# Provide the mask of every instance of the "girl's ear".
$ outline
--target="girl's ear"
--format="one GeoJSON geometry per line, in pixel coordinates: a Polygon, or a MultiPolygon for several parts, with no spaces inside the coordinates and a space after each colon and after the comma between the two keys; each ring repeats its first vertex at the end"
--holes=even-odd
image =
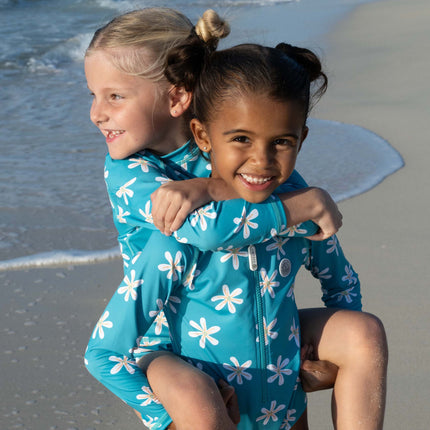
{"type": "Polygon", "coordinates": [[[189,107],[191,103],[192,99],[192,93],[186,90],[182,87],[172,86],[168,92],[169,98],[169,105],[170,113],[172,117],[178,117],[182,115],[189,107]]]}
{"type": "Polygon", "coordinates": [[[197,119],[193,118],[190,122],[190,127],[192,132],[194,136],[194,139],[197,145],[202,152],[209,153],[211,150],[211,146],[209,136],[203,124],[197,119]]]}
{"type": "Polygon", "coordinates": [[[306,126],[304,126],[302,131],[301,140],[299,146],[299,150],[297,151],[300,151],[302,147],[302,145],[308,134],[309,128],[306,126]]]}

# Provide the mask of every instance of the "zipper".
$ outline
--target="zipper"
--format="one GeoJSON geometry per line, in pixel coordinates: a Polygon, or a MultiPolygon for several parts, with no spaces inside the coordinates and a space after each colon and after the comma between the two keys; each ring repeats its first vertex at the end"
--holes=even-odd
{"type": "Polygon", "coordinates": [[[262,402],[266,402],[268,397],[267,392],[267,365],[265,343],[264,320],[263,321],[264,314],[263,301],[259,286],[259,278],[257,270],[258,264],[256,250],[254,245],[249,245],[248,248],[249,268],[253,273],[255,290],[256,308],[257,316],[256,314],[259,340],[259,353],[261,372],[261,387],[262,402]]]}

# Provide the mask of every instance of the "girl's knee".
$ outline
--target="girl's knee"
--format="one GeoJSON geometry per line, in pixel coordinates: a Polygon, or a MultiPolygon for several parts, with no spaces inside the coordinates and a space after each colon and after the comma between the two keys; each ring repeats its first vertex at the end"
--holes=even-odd
{"type": "Polygon", "coordinates": [[[388,349],[386,335],[384,326],[381,320],[373,314],[362,312],[356,314],[351,326],[352,342],[353,351],[360,356],[359,359],[376,359],[382,364],[386,363],[388,359],[388,349]]]}

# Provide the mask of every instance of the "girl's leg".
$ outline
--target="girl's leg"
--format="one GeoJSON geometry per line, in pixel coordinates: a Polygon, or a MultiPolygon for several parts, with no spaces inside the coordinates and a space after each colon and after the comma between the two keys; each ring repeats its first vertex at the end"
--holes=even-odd
{"type": "Polygon", "coordinates": [[[324,308],[299,310],[303,344],[312,345],[317,360],[326,360],[338,366],[338,371],[333,391],[332,410],[333,422],[336,429],[347,430],[382,430],[385,407],[386,389],[386,377],[388,357],[388,350],[384,327],[378,318],[368,313],[324,308]]]}
{"type": "Polygon", "coordinates": [[[153,391],[172,419],[176,430],[198,429],[213,430],[219,429],[228,430],[234,430],[240,418],[236,395],[233,388],[221,381],[219,388],[212,378],[195,367],[169,352],[158,351],[144,356],[139,362],[139,366],[145,373],[153,391]]]}

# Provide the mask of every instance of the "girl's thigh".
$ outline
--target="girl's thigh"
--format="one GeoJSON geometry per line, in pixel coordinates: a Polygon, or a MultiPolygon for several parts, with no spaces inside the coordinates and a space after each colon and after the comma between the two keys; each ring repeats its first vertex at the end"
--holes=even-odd
{"type": "Polygon", "coordinates": [[[302,343],[307,344],[312,346],[316,355],[315,359],[330,361],[338,366],[342,366],[347,359],[351,357],[350,353],[354,354],[360,346],[365,346],[370,343],[383,341],[385,335],[383,326],[379,319],[373,315],[364,312],[340,309],[321,308],[299,309],[302,343]]]}

